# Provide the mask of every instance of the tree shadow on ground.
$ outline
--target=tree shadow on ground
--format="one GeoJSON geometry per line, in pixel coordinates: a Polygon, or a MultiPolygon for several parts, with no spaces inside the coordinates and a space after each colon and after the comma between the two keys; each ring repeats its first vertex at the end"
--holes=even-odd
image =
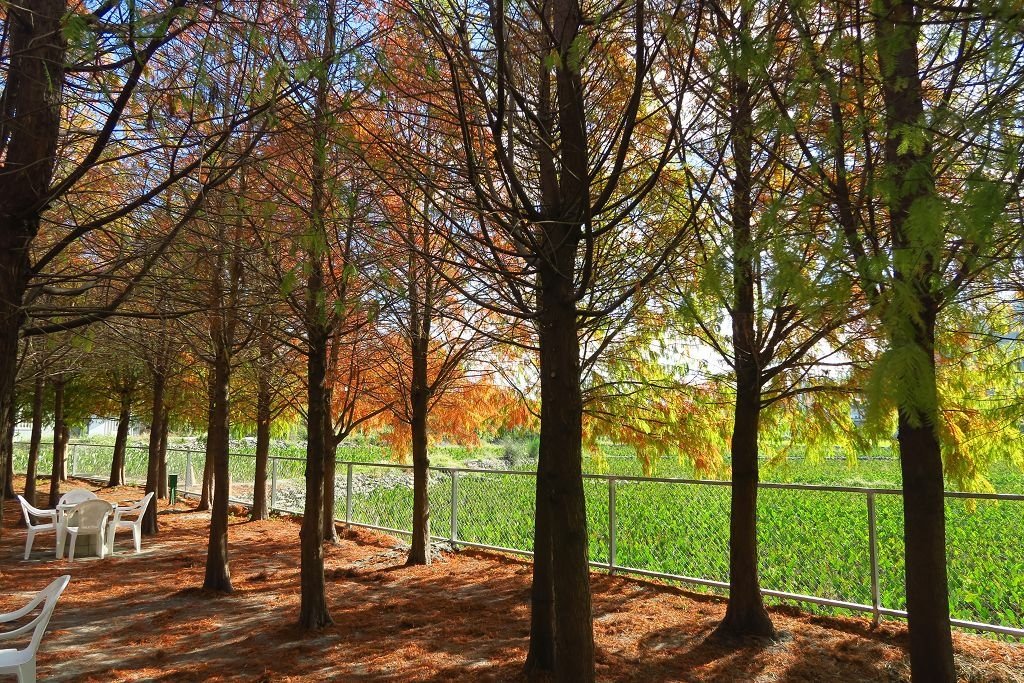
{"type": "MultiPolygon", "coordinates": [[[[74,577],[56,612],[40,658],[40,676],[59,681],[343,680],[348,681],[519,681],[528,646],[531,566],[528,562],[476,551],[440,555],[430,567],[406,566],[405,552],[391,537],[348,529],[339,544],[325,547],[328,600],[335,624],[311,634],[296,628],[299,606],[298,521],[292,517],[258,522],[234,519],[229,536],[233,594],[223,595],[202,590],[209,514],[161,511],[161,533],[144,542],[144,554],[125,553],[100,562],[19,561],[25,532],[11,534],[0,541],[4,594],[0,594],[2,612],[61,572],[74,577]]],[[[708,638],[724,611],[724,600],[642,580],[595,574],[592,578],[598,678],[609,681],[897,681],[905,677],[902,627],[873,630],[865,619],[813,617],[792,608],[772,609],[773,620],[793,637],[778,643],[752,642],[729,645],[708,638]]],[[[1024,661],[1020,649],[984,640],[1010,661],[1024,661]]]]}

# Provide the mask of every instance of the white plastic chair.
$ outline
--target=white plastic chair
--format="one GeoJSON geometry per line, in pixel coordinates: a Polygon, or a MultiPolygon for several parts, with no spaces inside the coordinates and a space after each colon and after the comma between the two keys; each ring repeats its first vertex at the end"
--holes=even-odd
{"type": "Polygon", "coordinates": [[[65,540],[71,544],[68,553],[69,562],[74,560],[76,542],[79,535],[88,536],[97,535],[98,553],[101,560],[105,555],[106,545],[105,536],[107,521],[115,508],[107,501],[97,499],[95,500],[88,500],[78,504],[73,510],[68,513],[65,531],[65,540]]]}
{"type": "Polygon", "coordinates": [[[107,532],[108,554],[113,554],[116,530],[119,528],[132,530],[136,554],[141,552],[141,534],[143,518],[155,494],[154,492],[149,492],[140,501],[124,507],[118,506],[108,527],[107,532]],[[125,515],[130,517],[134,515],[134,519],[124,519],[125,515]]]}
{"type": "Polygon", "coordinates": [[[98,499],[98,496],[94,493],[86,489],[79,488],[70,490],[63,494],[59,500],[58,505],[74,505],[85,501],[98,499]]]}
{"type": "Polygon", "coordinates": [[[16,674],[20,683],[34,683],[36,679],[36,656],[44,633],[47,627],[58,599],[70,581],[70,575],[63,575],[54,580],[45,588],[36,594],[26,606],[13,612],[0,615],[0,625],[20,619],[33,611],[42,603],[42,607],[38,615],[23,625],[8,632],[0,633],[0,641],[17,637],[31,631],[32,635],[29,645],[22,649],[0,649],[0,674],[16,674]]]}
{"type": "Polygon", "coordinates": [[[58,517],[56,510],[39,509],[29,504],[23,496],[18,496],[25,519],[27,530],[27,535],[24,554],[24,559],[28,560],[34,540],[35,535],[42,532],[54,532],[59,538],[58,517]],[[47,522],[37,522],[36,520],[50,520],[47,522]]]}

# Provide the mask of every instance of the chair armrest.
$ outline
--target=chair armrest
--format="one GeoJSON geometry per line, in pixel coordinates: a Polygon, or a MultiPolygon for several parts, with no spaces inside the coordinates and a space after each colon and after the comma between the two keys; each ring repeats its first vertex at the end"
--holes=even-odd
{"type": "Polygon", "coordinates": [[[4,623],[16,620],[31,612],[34,609],[45,599],[45,595],[36,594],[25,606],[12,612],[0,614],[0,623],[4,623]]]}
{"type": "Polygon", "coordinates": [[[0,640],[4,640],[14,638],[23,635],[32,631],[40,620],[41,620],[45,614],[41,613],[23,625],[11,631],[0,633],[0,640]]]}
{"type": "Polygon", "coordinates": [[[43,520],[47,520],[56,525],[58,520],[58,515],[57,511],[53,510],[54,511],[36,512],[30,511],[29,513],[30,517],[37,518],[41,521],[43,520]]]}

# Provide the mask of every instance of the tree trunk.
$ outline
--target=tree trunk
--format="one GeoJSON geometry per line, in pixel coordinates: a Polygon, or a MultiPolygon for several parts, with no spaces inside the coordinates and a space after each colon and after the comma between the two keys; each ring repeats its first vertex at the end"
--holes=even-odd
{"type": "MultiPolygon", "coordinates": [[[[15,405],[12,400],[5,420],[0,418],[0,465],[0,490],[4,492],[3,499],[15,499],[16,495],[13,486],[13,441],[15,422],[15,405]]],[[[0,538],[2,538],[4,523],[2,502],[0,502],[0,538]]]]}
{"type": "Polygon", "coordinates": [[[587,682],[595,680],[593,630],[589,574],[589,553],[582,471],[582,398],[580,380],[579,348],[572,280],[573,266],[570,255],[560,252],[562,269],[542,269],[543,279],[539,337],[540,346],[541,404],[540,457],[547,460],[546,472],[549,482],[546,493],[549,497],[554,610],[555,670],[557,680],[587,682]]]}
{"type": "MultiPolygon", "coordinates": [[[[301,554],[300,585],[301,599],[299,621],[300,627],[311,630],[321,628],[334,622],[328,611],[324,571],[323,526],[323,468],[325,459],[326,441],[324,432],[325,416],[327,411],[325,381],[327,358],[327,335],[325,331],[316,328],[309,330],[309,355],[307,365],[308,389],[306,470],[305,474],[306,494],[301,531],[301,554]]],[[[316,310],[315,295],[310,295],[309,309],[316,310]]],[[[310,292],[320,292],[321,286],[314,283],[310,288],[310,292]]]]}
{"type": "Polygon", "coordinates": [[[7,37],[3,122],[6,139],[5,153],[0,170],[0,415],[7,415],[13,401],[18,361],[19,331],[24,320],[23,302],[31,271],[29,255],[32,242],[38,232],[41,208],[45,203],[52,178],[61,121],[61,93],[66,46],[60,24],[67,9],[65,0],[35,0],[31,3],[14,3],[5,7],[7,37]]]}
{"type": "MultiPolygon", "coordinates": [[[[732,125],[733,176],[731,201],[733,286],[732,319],[733,364],[736,376],[736,394],[731,448],[732,474],[730,522],[730,579],[729,600],[725,617],[716,630],[717,635],[725,637],[775,637],[775,630],[764,606],[759,583],[757,546],[758,434],[761,405],[761,376],[760,357],[755,326],[755,313],[752,174],[753,126],[752,97],[746,71],[747,62],[742,45],[733,56],[736,63],[731,70],[732,107],[730,114],[732,125]]],[[[742,43],[748,34],[748,11],[740,17],[738,41],[742,43]]]]}
{"type": "Polygon", "coordinates": [[[729,600],[725,617],[716,630],[716,635],[728,638],[751,636],[775,638],[775,631],[764,605],[759,585],[757,539],[758,452],[758,429],[760,409],[760,388],[751,383],[749,367],[742,382],[738,383],[731,450],[732,464],[730,527],[730,577],[729,600]]]}
{"type": "Polygon", "coordinates": [[[54,419],[53,442],[53,453],[49,493],[48,507],[55,508],[61,496],[61,476],[65,454],[66,444],[64,437],[65,433],[64,406],[64,392],[65,382],[62,375],[57,375],[53,382],[54,386],[54,419]]]}
{"type": "MultiPolygon", "coordinates": [[[[323,542],[336,545],[339,540],[335,523],[336,448],[338,443],[333,432],[332,416],[329,408],[324,416],[324,436],[325,442],[324,455],[322,515],[323,529],[322,528],[323,542]]],[[[330,390],[327,391],[326,406],[332,406],[330,390]]]]}
{"type": "Polygon", "coordinates": [[[538,469],[536,482],[533,572],[531,592],[531,624],[529,649],[524,668],[528,676],[553,671],[555,663],[554,607],[551,526],[551,511],[550,456],[542,450],[538,457],[538,469]]]}
{"type": "Polygon", "coordinates": [[[152,373],[153,386],[152,397],[152,418],[150,428],[146,483],[145,488],[145,493],[154,493],[154,497],[147,508],[143,521],[142,530],[145,535],[154,535],[158,532],[157,509],[158,498],[156,497],[159,472],[160,435],[164,405],[164,399],[166,384],[166,373],[161,369],[154,369],[152,373]]]}
{"type": "MultiPolygon", "coordinates": [[[[429,491],[428,417],[429,401],[427,370],[428,338],[421,334],[412,340],[412,380],[410,390],[412,459],[414,480],[413,485],[413,514],[411,548],[406,562],[410,565],[427,565],[431,562],[429,491]]],[[[424,323],[413,325],[414,330],[424,323]]],[[[424,309],[421,315],[429,315],[424,309]]]]}
{"type": "Polygon", "coordinates": [[[39,449],[41,441],[43,413],[44,387],[44,381],[41,375],[36,377],[33,395],[32,412],[32,421],[24,496],[29,503],[35,506],[37,503],[36,499],[37,491],[36,485],[39,449]]]}
{"type": "Polygon", "coordinates": [[[209,369],[208,394],[208,433],[205,448],[205,455],[200,499],[196,509],[200,511],[205,511],[210,509],[213,492],[214,482],[213,474],[214,472],[211,451],[210,435],[214,421],[215,401],[216,390],[215,385],[215,373],[212,365],[209,369]]]}
{"type": "Polygon", "coordinates": [[[207,443],[215,477],[214,490],[205,576],[203,588],[229,594],[232,590],[229,565],[228,542],[229,464],[228,460],[229,440],[229,397],[230,365],[229,349],[220,334],[214,334],[216,347],[214,367],[214,409],[207,439],[207,443]]]}
{"type": "Polygon", "coordinates": [[[267,491],[267,474],[269,453],[271,418],[271,388],[267,374],[262,367],[259,372],[257,392],[257,403],[254,488],[250,519],[254,521],[268,519],[267,491]]]}
{"type": "Polygon", "coordinates": [[[896,387],[912,397],[899,402],[898,437],[903,478],[905,561],[911,673],[914,682],[942,683],[956,680],[949,615],[942,464],[937,428],[939,424],[935,366],[935,325],[940,303],[935,284],[943,275],[936,259],[936,244],[941,245],[941,225],[931,218],[936,196],[933,153],[924,110],[918,48],[920,33],[919,7],[911,0],[882,0],[875,14],[879,68],[885,113],[885,159],[890,189],[886,196],[891,223],[895,286],[915,299],[913,304],[887,312],[891,351],[924,359],[924,370],[911,380],[914,388],[896,387]],[[922,144],[906,144],[909,129],[918,132],[922,144]]]}
{"type": "Polygon", "coordinates": [[[167,450],[169,423],[170,407],[165,405],[164,410],[160,424],[160,435],[158,469],[158,490],[157,497],[164,499],[168,499],[167,464],[167,450]]]}
{"type": "Polygon", "coordinates": [[[110,475],[108,481],[110,487],[119,486],[125,483],[124,474],[127,442],[130,428],[131,417],[132,391],[129,387],[123,385],[120,397],[120,409],[112,459],[110,475]]]}
{"type": "Polygon", "coordinates": [[[3,482],[0,488],[3,492],[3,498],[9,500],[15,499],[17,494],[14,489],[13,482],[14,471],[13,462],[14,447],[13,443],[16,418],[15,403],[12,401],[9,407],[6,420],[0,419],[0,454],[4,469],[3,482]]]}
{"type": "MultiPolygon", "coordinates": [[[[60,461],[61,471],[60,477],[62,482],[66,482],[69,478],[68,471],[68,466],[69,460],[67,450],[70,440],[70,423],[65,419],[61,432],[61,436],[62,452],[60,461]]],[[[76,448],[72,445],[72,457],[76,448]]]]}
{"type": "MultiPolygon", "coordinates": [[[[956,673],[952,655],[945,534],[944,486],[940,445],[936,432],[934,415],[910,414],[901,410],[898,420],[898,435],[903,483],[906,588],[912,677],[913,681],[956,681],[956,673]]],[[[934,318],[926,326],[934,330],[934,318]]]]}
{"type": "MultiPolygon", "coordinates": [[[[556,659],[554,581],[554,563],[552,547],[552,458],[557,456],[553,448],[541,447],[538,454],[538,467],[535,496],[534,558],[531,592],[531,622],[529,650],[523,670],[528,676],[547,675],[554,671],[556,659]]],[[[553,101],[551,70],[547,57],[555,47],[551,36],[544,34],[540,40],[538,53],[542,55],[538,64],[538,115],[541,120],[542,135],[535,141],[544,212],[555,215],[561,204],[557,162],[555,158],[556,105],[553,101]],[[551,132],[544,138],[543,132],[551,132]]],[[[550,23],[553,6],[551,2],[544,10],[544,20],[550,23]]],[[[539,278],[536,283],[538,301],[545,299],[539,278]]]]}

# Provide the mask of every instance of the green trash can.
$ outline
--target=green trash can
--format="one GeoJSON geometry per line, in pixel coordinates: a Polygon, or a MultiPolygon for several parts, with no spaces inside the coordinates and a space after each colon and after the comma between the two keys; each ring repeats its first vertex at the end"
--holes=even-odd
{"type": "Polygon", "coordinates": [[[178,474],[168,474],[168,489],[170,504],[173,505],[176,503],[177,495],[178,474]]]}

